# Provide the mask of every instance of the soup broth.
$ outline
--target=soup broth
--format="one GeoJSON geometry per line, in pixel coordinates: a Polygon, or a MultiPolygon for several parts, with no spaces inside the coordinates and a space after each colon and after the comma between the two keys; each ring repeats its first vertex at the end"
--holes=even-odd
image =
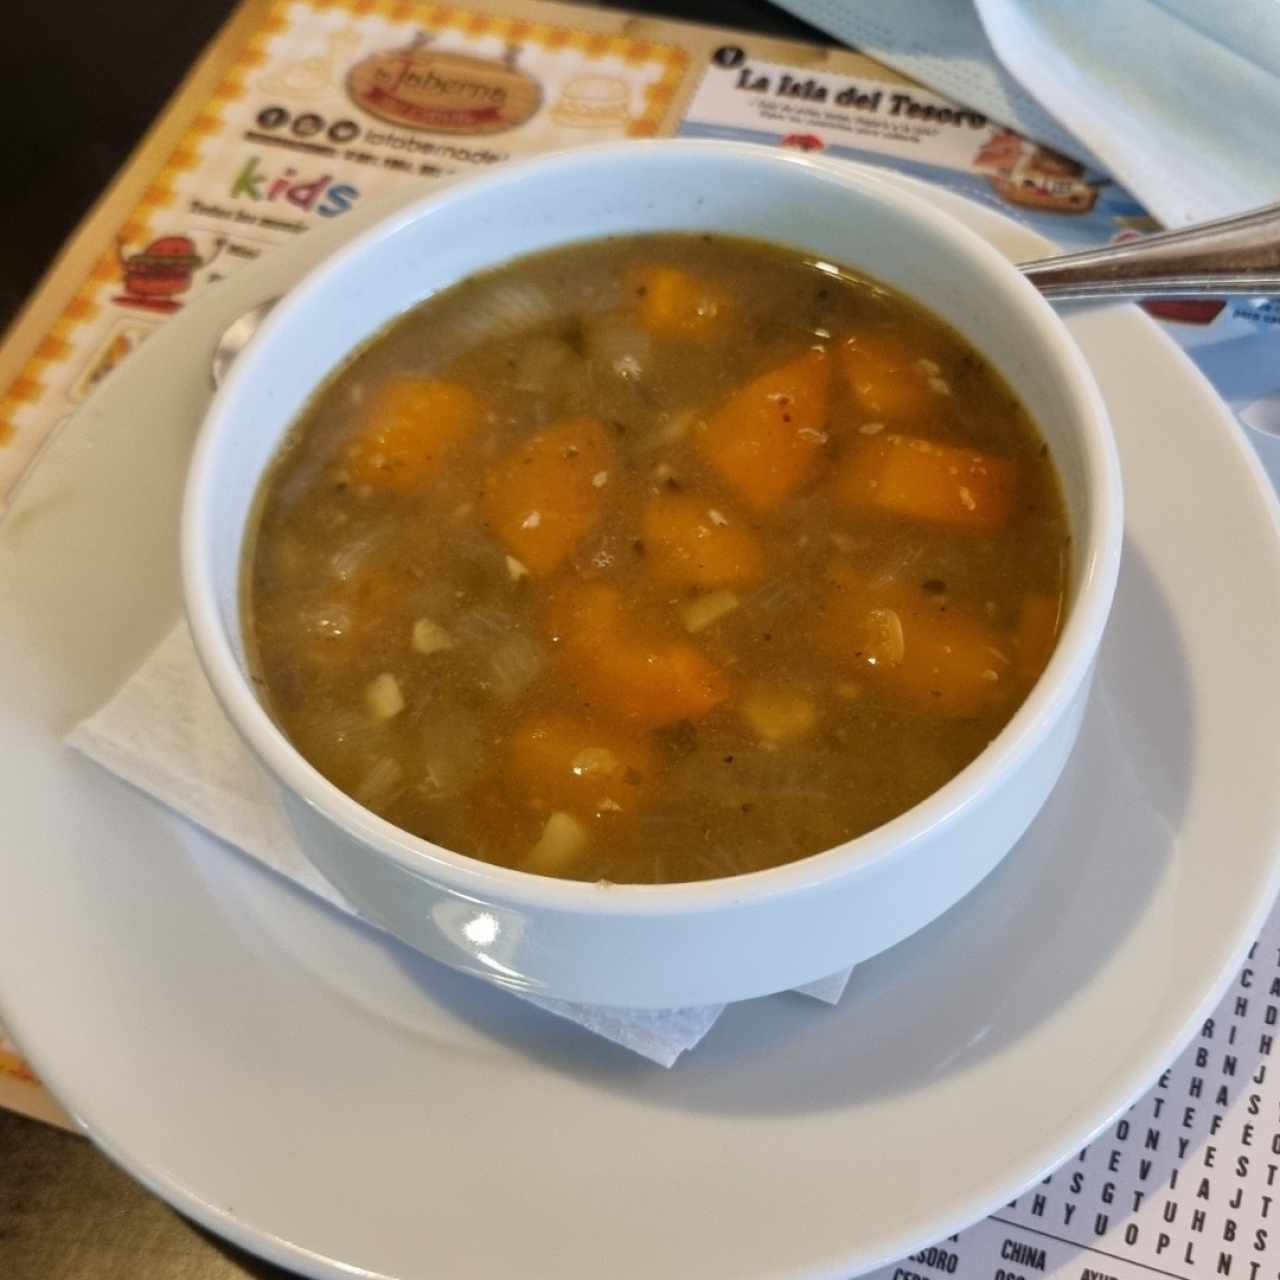
{"type": "Polygon", "coordinates": [[[430,298],[375,338],[312,399],[264,483],[246,578],[248,639],[271,712],[300,752],[332,782],[385,819],[440,845],[492,863],[574,879],[659,883],[728,876],[779,865],[836,846],[902,813],[961,771],[1009,720],[1046,664],[1060,623],[1069,531],[1049,452],[1006,383],[966,340],[911,300],[865,276],[778,247],[716,235],[659,235],[586,242],[520,260],[430,298]]]}

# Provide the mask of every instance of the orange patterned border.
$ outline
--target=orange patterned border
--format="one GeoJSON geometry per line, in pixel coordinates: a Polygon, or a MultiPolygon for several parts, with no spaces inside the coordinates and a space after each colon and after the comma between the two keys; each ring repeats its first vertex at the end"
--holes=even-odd
{"type": "MultiPolygon", "coordinates": [[[[450,6],[422,6],[402,0],[276,0],[205,108],[174,151],[166,166],[118,231],[117,238],[126,241],[150,238],[150,216],[174,204],[174,179],[197,166],[199,141],[221,127],[223,109],[244,94],[246,74],[266,61],[268,40],[289,26],[287,12],[295,3],[319,12],[339,10],[355,16],[378,15],[399,22],[414,22],[437,30],[452,29],[471,36],[494,34],[512,42],[536,43],[548,50],[575,49],[593,57],[616,56],[634,65],[651,60],[666,64],[662,76],[646,88],[644,113],[628,125],[628,136],[641,137],[654,135],[683,78],[689,58],[684,49],[613,35],[581,31],[544,22],[478,13],[450,6]]],[[[96,318],[101,309],[92,296],[98,286],[114,278],[119,270],[114,249],[105,251],[76,294],[0,402],[0,448],[14,435],[12,416],[19,407],[37,401],[45,391],[45,374],[64,359],[70,348],[68,339],[77,327],[96,318]]]]}
{"type": "MultiPolygon", "coordinates": [[[[222,109],[243,94],[246,73],[266,60],[265,43],[288,24],[282,12],[292,0],[279,0],[248,42],[235,65],[211,97],[208,105],[177,147],[156,181],[150,186],[117,233],[117,238],[128,241],[149,235],[151,214],[171,206],[175,198],[172,182],[179,176],[197,165],[197,141],[220,127],[222,109]]],[[[20,406],[37,401],[46,389],[43,378],[49,369],[62,361],[69,349],[68,339],[77,327],[96,318],[102,309],[92,296],[98,286],[114,278],[119,271],[114,249],[104,251],[76,294],[0,402],[0,447],[14,434],[12,415],[20,406]]]]}
{"type": "Polygon", "coordinates": [[[25,1082],[35,1082],[36,1078],[23,1059],[16,1054],[0,1048],[0,1073],[10,1074],[25,1082]]]}

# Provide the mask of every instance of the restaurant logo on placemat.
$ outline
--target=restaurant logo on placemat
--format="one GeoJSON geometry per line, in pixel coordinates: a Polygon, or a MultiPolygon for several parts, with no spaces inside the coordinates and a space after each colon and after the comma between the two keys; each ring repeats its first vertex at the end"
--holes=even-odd
{"type": "Polygon", "coordinates": [[[517,68],[518,46],[509,45],[504,60],[495,60],[431,49],[429,36],[420,34],[406,47],[372,54],[355,65],[347,77],[347,90],[354,103],[382,120],[420,130],[464,134],[489,134],[513,129],[527,122],[542,105],[544,91],[537,80],[517,68]]]}

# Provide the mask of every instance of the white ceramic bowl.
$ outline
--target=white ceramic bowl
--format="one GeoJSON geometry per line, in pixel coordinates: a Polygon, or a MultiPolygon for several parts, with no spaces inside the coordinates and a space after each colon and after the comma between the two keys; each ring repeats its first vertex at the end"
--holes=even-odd
{"type": "Polygon", "coordinates": [[[223,707],[247,743],[280,782],[307,856],[366,916],[432,957],[497,983],[550,997],[623,1006],[660,1007],[734,1000],[772,992],[827,975],[887,948],[926,924],[966,894],[1012,847],[1053,788],[1076,737],[1115,585],[1122,538],[1122,497],[1118,464],[1102,400],[1079,352],[1051,309],[1004,259],[972,233],[912,194],[831,162],[736,143],[658,142],[614,144],[552,155],[463,183],[399,212],[333,256],[277,308],[216,397],[197,444],[186,493],[182,555],[187,611],[197,650],[223,707]],[[608,886],[550,879],[500,868],[434,846],[379,819],[330,784],[298,754],[267,714],[247,676],[241,628],[240,574],[255,492],[290,423],[334,366],[395,316],[477,270],[541,249],[599,236],[668,230],[717,231],[776,241],[868,272],[922,301],[968,336],[1009,379],[1049,443],[1064,485],[1073,531],[1072,593],[1064,632],[1045,674],[1005,729],[963,773],[907,813],[846,845],[779,868],[723,880],[668,886],[608,886]]]}

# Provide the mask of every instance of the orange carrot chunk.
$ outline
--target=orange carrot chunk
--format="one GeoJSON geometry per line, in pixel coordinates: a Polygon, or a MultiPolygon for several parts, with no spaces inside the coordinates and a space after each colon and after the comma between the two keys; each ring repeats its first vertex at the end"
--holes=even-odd
{"type": "Polygon", "coordinates": [[[593,723],[586,718],[553,711],[533,715],[517,728],[512,738],[512,773],[536,809],[568,812],[584,819],[632,812],[639,806],[657,770],[655,751],[646,736],[593,723]]]}
{"type": "Polygon", "coordinates": [[[661,265],[637,265],[627,272],[626,285],[637,301],[637,310],[641,325],[658,336],[705,338],[724,329],[732,306],[727,292],[714,281],[680,268],[661,265]]]}
{"type": "Polygon", "coordinates": [[[690,494],[662,494],[650,499],[642,512],[641,531],[646,566],[656,579],[667,584],[712,588],[748,585],[760,578],[765,560],[758,541],[742,520],[710,499],[690,494]]]}
{"type": "Polygon", "coordinates": [[[945,608],[914,588],[897,583],[875,584],[856,571],[841,566],[832,573],[833,585],[818,630],[819,646],[845,668],[870,681],[915,711],[951,717],[973,716],[1005,695],[1011,664],[1010,643],[979,619],[945,608]]]}
{"type": "Polygon", "coordinates": [[[627,614],[619,591],[602,583],[575,584],[553,604],[550,616],[551,632],[560,652],[563,669],[592,708],[608,712],[635,726],[653,727],[702,717],[728,698],[731,689],[726,675],[690,643],[650,633],[627,614]]]}
{"type": "Polygon", "coordinates": [[[470,390],[459,384],[432,378],[401,376],[390,379],[369,401],[356,437],[347,450],[346,465],[353,484],[409,496],[423,492],[441,472],[453,447],[475,431],[485,416],[483,404],[470,390]]]}
{"type": "Polygon", "coordinates": [[[835,497],[848,509],[877,509],[902,516],[974,531],[993,531],[1003,526],[1009,517],[1017,485],[1018,467],[1014,461],[966,447],[955,447],[912,436],[891,433],[859,438],[839,464],[835,480],[835,497]]]}
{"type": "Polygon", "coordinates": [[[599,521],[603,512],[616,458],[604,427],[592,417],[570,418],[532,436],[490,468],[485,482],[483,506],[487,521],[495,534],[534,576],[544,576],[555,570],[599,521]]]}
{"type": "Polygon", "coordinates": [[[824,349],[813,349],[756,378],[735,392],[703,425],[696,444],[702,459],[757,511],[769,511],[780,505],[813,477],[826,439],[831,383],[830,362],[824,349]]]}
{"type": "Polygon", "coordinates": [[[845,375],[854,398],[868,417],[896,420],[927,415],[940,407],[948,394],[936,365],[922,356],[919,346],[893,330],[869,330],[852,336],[842,344],[841,355],[845,375]]]}

